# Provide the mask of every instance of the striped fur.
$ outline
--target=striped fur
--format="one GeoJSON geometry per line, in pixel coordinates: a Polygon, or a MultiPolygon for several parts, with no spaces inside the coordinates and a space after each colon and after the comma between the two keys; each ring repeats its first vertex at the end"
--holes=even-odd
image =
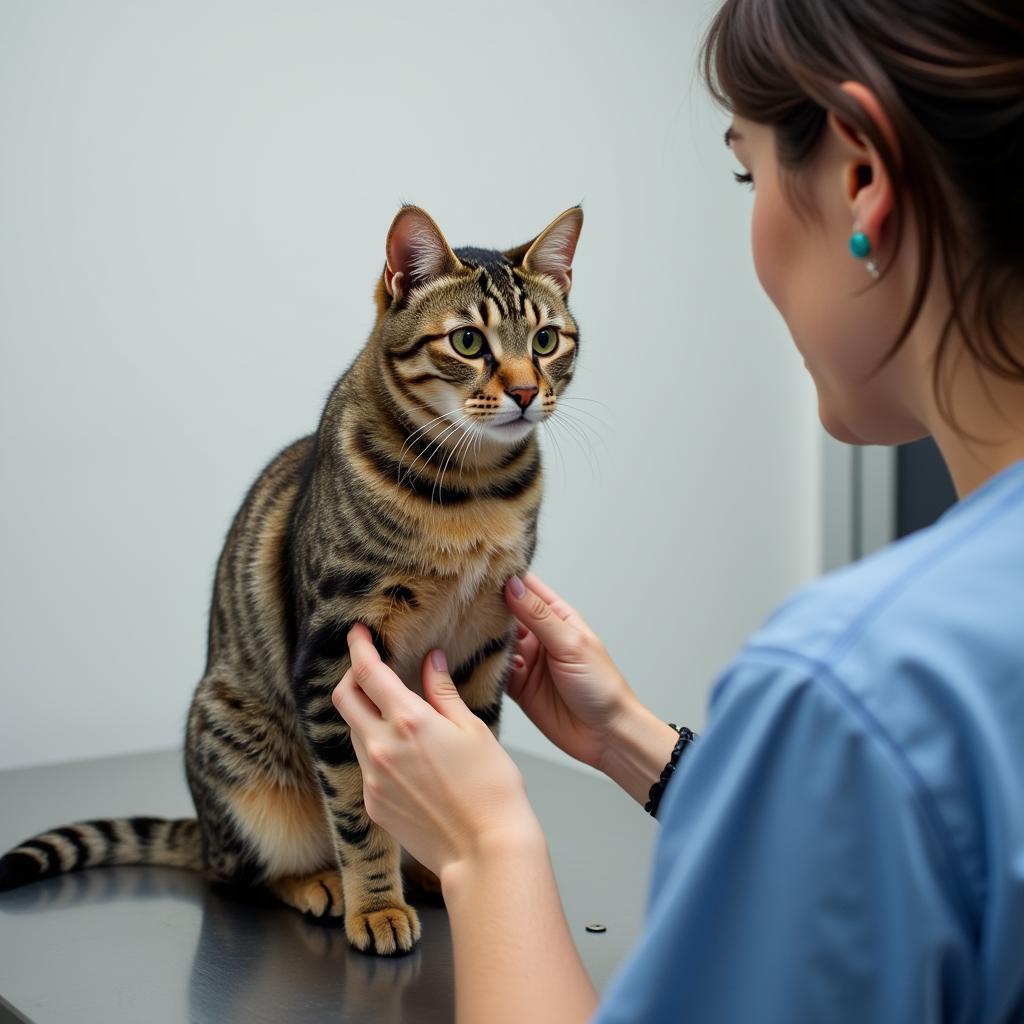
{"type": "Polygon", "coordinates": [[[88,867],[133,864],[161,865],[197,870],[202,868],[200,829],[196,819],[169,820],[147,817],[87,821],[52,829],[23,842],[0,858],[0,892],[31,882],[88,867]]]}
{"type": "Polygon", "coordinates": [[[542,481],[541,461],[533,426],[552,413],[574,370],[579,333],[565,301],[580,213],[570,210],[534,242],[506,253],[475,249],[452,250],[426,213],[405,207],[389,234],[387,267],[377,289],[377,321],[365,348],[333,387],[315,433],[283,449],[256,479],[231,525],[217,567],[209,621],[207,664],[189,710],[185,768],[200,822],[141,826],[94,823],[56,831],[22,845],[0,862],[13,884],[79,867],[105,863],[171,863],[203,870],[213,880],[267,888],[291,906],[318,916],[342,916],[351,944],[382,955],[411,949],[421,931],[415,911],[404,899],[398,844],[365,815],[360,772],[346,725],[331,704],[331,692],[349,665],[346,634],[352,622],[367,623],[384,658],[409,687],[419,692],[422,657],[432,646],[444,647],[464,701],[496,731],[514,636],[513,623],[501,596],[504,580],[527,569],[534,551],[542,481]],[[487,357],[468,358],[457,353],[450,335],[469,326],[486,337],[487,357]],[[544,327],[559,332],[555,351],[538,357],[533,336],[544,327]],[[500,427],[531,394],[520,422],[500,427]]]}

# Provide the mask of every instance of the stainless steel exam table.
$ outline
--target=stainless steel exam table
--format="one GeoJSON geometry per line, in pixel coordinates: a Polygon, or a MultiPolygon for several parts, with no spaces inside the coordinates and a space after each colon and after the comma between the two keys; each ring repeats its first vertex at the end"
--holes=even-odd
{"type": "MultiPolygon", "coordinates": [[[[0,1020],[52,1024],[200,1022],[214,1024],[325,1024],[335,1022],[432,1024],[454,1020],[454,995],[451,938],[444,907],[420,904],[424,939],[410,955],[387,959],[368,957],[349,948],[342,927],[317,925],[286,907],[239,904],[214,890],[194,874],[166,867],[96,868],[0,893],[0,1020]]],[[[603,989],[641,927],[656,823],[609,781],[513,751],[548,839],[562,897],[577,946],[596,987],[603,989]],[[587,932],[588,923],[606,926],[604,932],[587,932]]],[[[41,830],[81,819],[136,814],[183,817],[193,813],[184,780],[179,750],[0,772],[0,848],[5,849],[41,830]]]]}

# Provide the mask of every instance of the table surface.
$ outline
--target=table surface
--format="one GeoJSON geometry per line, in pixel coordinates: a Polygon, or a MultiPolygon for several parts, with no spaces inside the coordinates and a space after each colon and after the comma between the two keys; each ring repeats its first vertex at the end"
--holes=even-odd
{"type": "MultiPolygon", "coordinates": [[[[229,901],[191,872],[157,867],[109,867],[81,871],[0,894],[0,1021],[28,1021],[34,1024],[185,1021],[227,1023],[357,1022],[430,1024],[454,1020],[454,994],[451,937],[444,907],[419,905],[424,935],[414,952],[400,958],[371,958],[349,948],[343,928],[320,925],[283,906],[250,906],[229,901]]],[[[587,970],[601,991],[641,928],[656,823],[609,781],[526,754],[512,752],[524,775],[530,797],[546,833],[568,921],[587,970]],[[586,933],[588,922],[606,925],[605,933],[586,933]]],[[[0,772],[0,852],[46,829],[76,820],[142,814],[176,817],[194,814],[184,780],[180,750],[0,772]]]]}

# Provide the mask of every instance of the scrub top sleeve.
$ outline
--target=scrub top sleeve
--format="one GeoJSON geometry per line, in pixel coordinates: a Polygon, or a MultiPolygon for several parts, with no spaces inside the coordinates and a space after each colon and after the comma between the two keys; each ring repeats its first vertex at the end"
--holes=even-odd
{"type": "Polygon", "coordinates": [[[747,656],[736,662],[717,688],[707,731],[686,754],[664,797],[645,929],[613,980],[593,1020],[601,1024],[699,1024],[831,1022],[921,1022],[966,1020],[978,998],[963,899],[950,866],[951,852],[921,784],[894,745],[837,679],[816,677],[814,668],[783,657],[758,661],[747,656]]]}

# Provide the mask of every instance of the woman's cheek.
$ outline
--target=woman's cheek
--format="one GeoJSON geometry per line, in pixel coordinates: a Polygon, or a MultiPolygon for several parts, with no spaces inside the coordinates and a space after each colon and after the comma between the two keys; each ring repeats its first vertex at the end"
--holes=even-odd
{"type": "Polygon", "coordinates": [[[828,281],[823,281],[824,294],[818,293],[812,283],[815,267],[798,268],[798,261],[806,239],[801,238],[795,217],[779,191],[766,188],[756,194],[751,225],[752,254],[757,276],[765,292],[782,316],[813,380],[819,397],[819,415],[826,430],[835,437],[848,443],[859,443],[859,439],[849,428],[838,413],[837,404],[828,384],[827,359],[825,368],[819,365],[826,354],[812,340],[821,336],[823,324],[828,322],[828,281]]]}
{"type": "Polygon", "coordinates": [[[793,210],[782,192],[776,177],[766,172],[764,189],[759,181],[752,216],[751,232],[752,254],[756,273],[763,289],[785,321],[797,350],[803,355],[813,376],[817,377],[822,358],[821,339],[827,336],[831,319],[829,291],[831,281],[821,265],[821,254],[815,251],[814,237],[793,210]]]}
{"type": "Polygon", "coordinates": [[[785,246],[780,243],[780,233],[777,215],[770,196],[757,191],[752,211],[751,234],[752,256],[756,274],[763,290],[785,319],[782,283],[785,279],[785,246]]]}

